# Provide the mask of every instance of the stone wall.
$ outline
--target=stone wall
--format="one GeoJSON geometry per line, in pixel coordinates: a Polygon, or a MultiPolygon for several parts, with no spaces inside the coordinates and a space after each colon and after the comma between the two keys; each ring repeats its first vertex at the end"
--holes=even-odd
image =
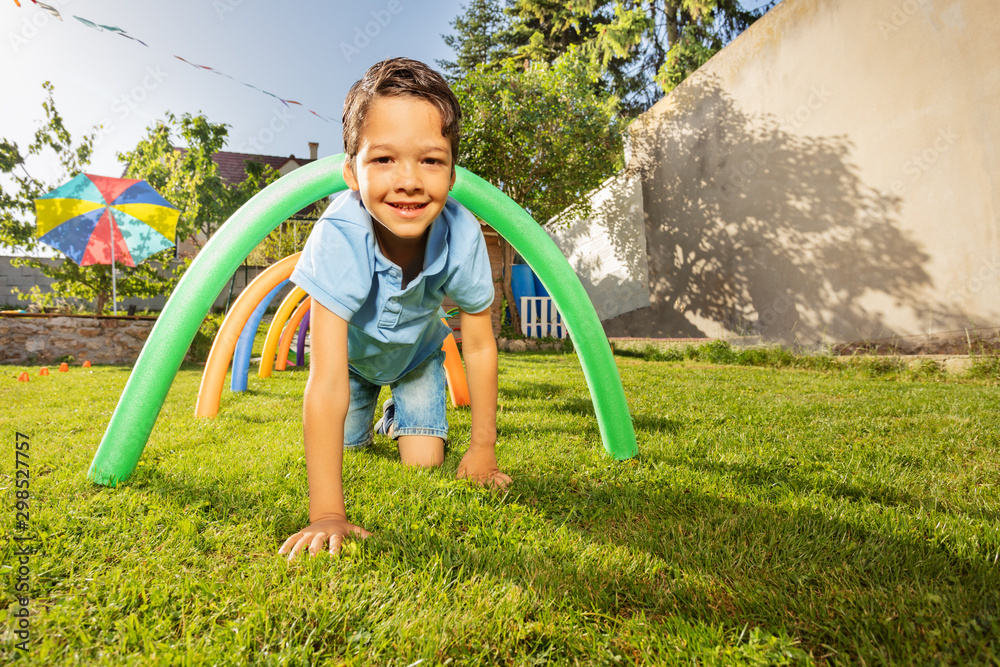
{"type": "Polygon", "coordinates": [[[156,319],[149,317],[110,317],[28,314],[2,314],[0,318],[0,364],[51,364],[60,357],[71,354],[76,362],[89,361],[96,364],[130,365],[136,360],[156,319]]]}

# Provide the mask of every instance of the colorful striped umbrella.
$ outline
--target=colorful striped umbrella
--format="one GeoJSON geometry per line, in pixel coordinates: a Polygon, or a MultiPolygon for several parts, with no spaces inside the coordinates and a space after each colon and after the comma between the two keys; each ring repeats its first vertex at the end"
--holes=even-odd
{"type": "Polygon", "coordinates": [[[143,180],[105,177],[81,173],[70,181],[35,200],[37,219],[36,235],[40,241],[60,251],[81,266],[112,264],[113,298],[115,302],[114,265],[118,263],[132,267],[157,252],[173,246],[176,227],[180,212],[143,180]]]}

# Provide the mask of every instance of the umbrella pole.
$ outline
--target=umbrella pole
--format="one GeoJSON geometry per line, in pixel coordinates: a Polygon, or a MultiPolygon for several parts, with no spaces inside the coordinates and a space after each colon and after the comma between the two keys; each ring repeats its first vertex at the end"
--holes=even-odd
{"type": "Polygon", "coordinates": [[[109,225],[111,231],[110,235],[111,239],[111,267],[112,275],[113,297],[113,311],[115,316],[117,316],[116,289],[115,263],[114,258],[114,236],[113,231],[114,227],[113,222],[109,225]]]}

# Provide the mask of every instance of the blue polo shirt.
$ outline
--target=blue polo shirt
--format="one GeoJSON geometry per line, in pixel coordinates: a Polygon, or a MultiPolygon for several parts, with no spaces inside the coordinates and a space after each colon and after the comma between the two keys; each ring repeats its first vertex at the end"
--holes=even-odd
{"type": "Polygon", "coordinates": [[[439,309],[445,296],[450,297],[464,312],[477,313],[490,306],[494,297],[491,267],[480,225],[471,213],[450,197],[441,213],[430,227],[422,272],[405,287],[401,287],[402,269],[382,255],[373,231],[373,222],[358,193],[350,190],[337,196],[314,226],[290,280],[306,291],[314,300],[348,322],[348,361],[353,370],[373,383],[387,384],[403,376],[440,348],[451,329],[440,320],[439,309]]]}

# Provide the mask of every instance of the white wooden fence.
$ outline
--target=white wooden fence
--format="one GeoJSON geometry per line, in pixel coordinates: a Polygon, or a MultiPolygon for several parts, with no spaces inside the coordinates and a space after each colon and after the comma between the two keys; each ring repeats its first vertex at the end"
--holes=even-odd
{"type": "Polygon", "coordinates": [[[527,337],[533,337],[540,338],[545,337],[564,338],[568,337],[568,332],[550,297],[536,297],[522,296],[520,312],[521,318],[521,333],[527,337]]]}

